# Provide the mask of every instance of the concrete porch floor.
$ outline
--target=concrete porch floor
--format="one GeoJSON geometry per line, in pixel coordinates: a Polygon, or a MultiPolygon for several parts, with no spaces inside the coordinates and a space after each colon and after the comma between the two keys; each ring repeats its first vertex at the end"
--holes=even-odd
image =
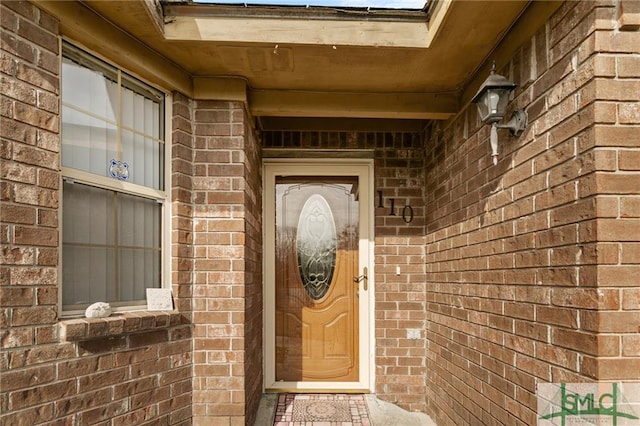
{"type": "MultiPolygon", "coordinates": [[[[373,393],[365,396],[371,426],[436,426],[432,419],[427,415],[423,413],[409,412],[393,404],[380,400],[373,393]]],[[[254,426],[272,426],[278,401],[278,394],[263,394],[260,403],[259,408],[254,426]]],[[[327,422],[304,422],[310,425],[317,423],[323,425],[327,422]]]]}

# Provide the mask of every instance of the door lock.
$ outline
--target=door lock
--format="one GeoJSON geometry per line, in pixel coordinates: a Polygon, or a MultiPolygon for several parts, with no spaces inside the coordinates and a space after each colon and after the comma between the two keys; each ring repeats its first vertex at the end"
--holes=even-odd
{"type": "Polygon", "coordinates": [[[366,292],[368,289],[368,271],[367,267],[363,267],[363,274],[357,277],[354,277],[353,281],[357,284],[361,282],[363,282],[363,288],[366,292]]]}

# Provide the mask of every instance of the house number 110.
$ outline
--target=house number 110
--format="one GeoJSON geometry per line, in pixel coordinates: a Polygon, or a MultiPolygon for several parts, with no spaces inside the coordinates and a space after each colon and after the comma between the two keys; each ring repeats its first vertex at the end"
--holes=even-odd
{"type": "MultiPolygon", "coordinates": [[[[402,218],[404,222],[408,224],[413,221],[414,215],[413,208],[409,205],[405,205],[402,210],[402,218]]],[[[389,198],[390,202],[390,209],[389,216],[396,216],[395,205],[395,198],[389,198]]],[[[377,191],[378,197],[378,208],[385,208],[383,201],[383,195],[381,190],[377,191]]]]}

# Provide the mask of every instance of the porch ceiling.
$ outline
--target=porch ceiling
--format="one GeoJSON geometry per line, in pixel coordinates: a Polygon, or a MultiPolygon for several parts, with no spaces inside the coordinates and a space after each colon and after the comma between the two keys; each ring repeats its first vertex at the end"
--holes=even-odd
{"type": "MultiPolygon", "coordinates": [[[[426,11],[347,9],[281,6],[198,4],[187,2],[143,0],[115,1],[85,0],[82,4],[140,41],[172,64],[174,69],[187,75],[194,98],[205,97],[220,90],[230,97],[242,96],[234,92],[243,89],[250,109],[263,128],[309,128],[314,126],[347,128],[372,126],[377,127],[420,128],[426,120],[447,118],[458,111],[462,89],[469,84],[497,45],[528,5],[528,1],[463,1],[439,0],[427,5],[426,11]]],[[[61,29],[72,35],[79,33],[78,22],[61,21],[61,29]]],[[[55,1],[37,1],[54,12],[66,8],[55,1]]]]}

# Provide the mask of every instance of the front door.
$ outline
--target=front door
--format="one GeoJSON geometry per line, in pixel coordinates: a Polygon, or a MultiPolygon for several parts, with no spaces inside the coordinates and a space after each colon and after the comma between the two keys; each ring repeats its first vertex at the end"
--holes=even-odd
{"type": "Polygon", "coordinates": [[[267,281],[265,302],[267,347],[265,376],[267,388],[282,390],[367,390],[369,380],[368,361],[370,285],[368,273],[369,231],[369,193],[370,164],[341,163],[337,164],[280,162],[265,164],[266,283],[267,281]]]}

